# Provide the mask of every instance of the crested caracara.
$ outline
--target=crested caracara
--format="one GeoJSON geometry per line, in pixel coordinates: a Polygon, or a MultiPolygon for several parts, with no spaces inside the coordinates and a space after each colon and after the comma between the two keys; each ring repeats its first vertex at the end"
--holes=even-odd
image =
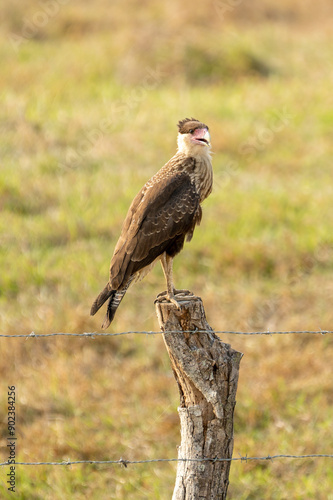
{"type": "Polygon", "coordinates": [[[94,315],[108,299],[107,311],[102,328],[107,328],[113,319],[116,311],[130,284],[144,277],[151,269],[157,260],[161,261],[167,284],[167,292],[159,295],[180,307],[176,299],[177,291],[174,287],[172,273],[172,262],[175,255],[182,250],[185,239],[190,242],[195,226],[200,223],[202,215],[201,203],[211,193],[213,174],[210,152],[210,137],[207,125],[193,118],[187,118],[178,122],[178,151],[143,187],[132,202],[123,225],[121,234],[116,246],[111,260],[109,281],[92,305],[90,314],[94,315]]]}

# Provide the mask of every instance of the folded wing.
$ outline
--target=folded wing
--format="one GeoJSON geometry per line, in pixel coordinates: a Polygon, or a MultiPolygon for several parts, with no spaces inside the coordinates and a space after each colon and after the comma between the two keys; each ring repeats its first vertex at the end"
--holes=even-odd
{"type": "Polygon", "coordinates": [[[186,235],[189,240],[193,233],[194,227],[201,221],[201,208],[199,204],[199,196],[189,174],[183,171],[175,173],[161,178],[157,178],[155,182],[148,182],[138,194],[131,205],[124,223],[121,235],[115,249],[110,266],[110,282],[112,289],[116,290],[132,276],[150,264],[164,252],[169,253],[172,257],[182,249],[186,235]]]}

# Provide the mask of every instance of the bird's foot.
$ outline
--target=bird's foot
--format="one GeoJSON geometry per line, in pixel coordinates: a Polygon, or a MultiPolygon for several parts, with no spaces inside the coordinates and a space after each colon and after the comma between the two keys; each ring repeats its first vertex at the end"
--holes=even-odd
{"type": "Polygon", "coordinates": [[[193,296],[193,293],[188,290],[183,289],[179,290],[174,289],[172,294],[171,294],[167,291],[162,292],[158,294],[155,300],[155,303],[159,302],[160,303],[164,301],[167,301],[175,305],[179,311],[181,308],[181,306],[175,297],[176,296],[183,296],[180,298],[182,298],[186,296],[193,296]]]}
{"type": "Polygon", "coordinates": [[[179,303],[175,298],[174,294],[170,294],[166,291],[158,294],[154,302],[155,303],[160,303],[164,301],[170,302],[170,303],[174,304],[177,308],[179,310],[181,309],[181,305],[179,303]]]}

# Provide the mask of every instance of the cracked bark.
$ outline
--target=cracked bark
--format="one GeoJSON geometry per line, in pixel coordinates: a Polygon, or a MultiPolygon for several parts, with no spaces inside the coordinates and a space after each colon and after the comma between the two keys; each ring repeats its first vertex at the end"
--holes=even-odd
{"type": "Polygon", "coordinates": [[[217,458],[232,459],[233,445],[233,417],[235,404],[240,362],[242,355],[220,340],[214,333],[206,320],[203,304],[199,297],[189,296],[182,299],[180,312],[172,303],[162,302],[156,304],[157,315],[178,387],[180,394],[180,405],[178,409],[181,426],[181,444],[178,450],[178,459],[194,459],[178,462],[176,481],[172,500],[209,500],[226,499],[229,481],[230,461],[213,461],[217,458]],[[208,330],[208,332],[191,332],[194,330],[208,330]],[[209,459],[204,461],[195,461],[195,459],[209,459]],[[168,333],[177,330],[183,333],[168,333]]]}

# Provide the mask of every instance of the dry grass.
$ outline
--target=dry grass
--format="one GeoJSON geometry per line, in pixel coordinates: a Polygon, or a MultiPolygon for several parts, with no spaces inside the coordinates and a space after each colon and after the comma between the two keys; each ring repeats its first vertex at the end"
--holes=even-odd
{"type": "MultiPolygon", "coordinates": [[[[89,318],[89,306],[106,280],[110,256],[131,198],[147,178],[172,155],[175,147],[176,121],[192,114],[210,124],[214,149],[215,190],[205,204],[203,223],[175,263],[176,284],[191,288],[203,298],[209,323],[217,330],[256,330],[333,329],[332,296],[333,219],[331,158],[332,104],[332,44],[327,21],[332,7],[326,2],[245,2],[221,15],[221,1],[195,6],[147,1],[140,9],[132,1],[112,3],[100,0],[93,4],[70,1],[15,49],[13,33],[21,37],[25,18],[31,21],[41,8],[38,2],[12,2],[1,7],[4,21],[0,33],[2,72],[0,84],[1,157],[0,184],[0,283],[1,333],[98,331],[102,316],[89,318]]],[[[127,336],[112,338],[0,339],[0,410],[2,459],[7,460],[6,392],[8,384],[17,386],[18,460],[31,461],[176,457],[179,440],[178,395],[161,337],[127,336]]],[[[332,336],[226,336],[222,338],[243,353],[235,419],[235,455],[332,453],[332,336]]],[[[169,499],[174,484],[175,464],[150,464],[127,468],[95,466],[17,468],[17,498],[28,499],[169,499]]],[[[230,499],[332,499],[333,476],[328,460],[317,460],[234,463],[231,469],[230,499]]],[[[146,280],[128,292],[110,331],[157,330],[153,299],[164,285],[161,269],[156,269],[146,280]]],[[[1,497],[10,499],[2,469],[1,497]]]]}

